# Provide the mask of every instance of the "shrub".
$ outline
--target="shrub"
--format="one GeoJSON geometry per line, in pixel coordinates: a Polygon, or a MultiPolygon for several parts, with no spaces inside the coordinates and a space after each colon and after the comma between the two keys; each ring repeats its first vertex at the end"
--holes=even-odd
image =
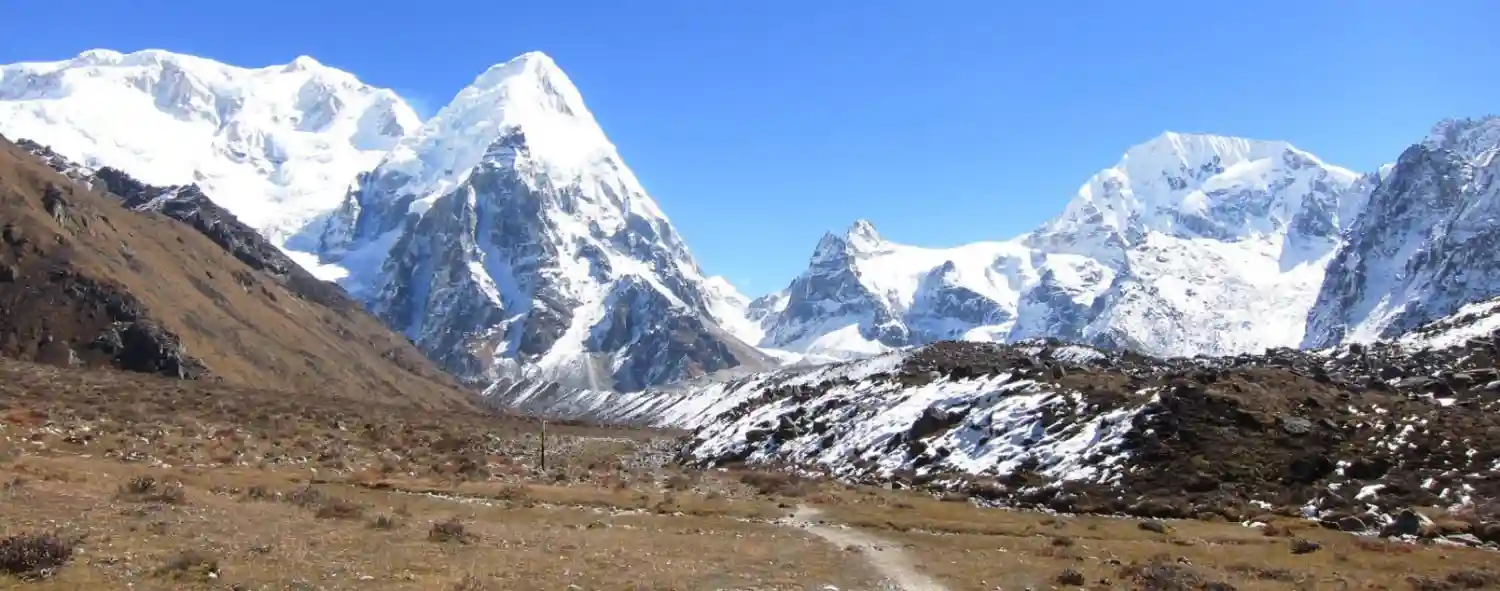
{"type": "Polygon", "coordinates": [[[400,523],[396,518],[385,515],[379,515],[370,522],[371,529],[384,530],[393,530],[400,528],[400,523]]]}
{"type": "Polygon", "coordinates": [[[182,504],[186,502],[186,490],[180,481],[160,481],[150,476],[137,476],[118,488],[117,494],[121,498],[142,502],[154,502],[168,504],[182,504]]]}
{"type": "Polygon", "coordinates": [[[1056,578],[1057,583],[1066,586],[1081,586],[1086,584],[1086,578],[1083,573],[1073,568],[1065,568],[1056,578]]]}
{"type": "Polygon", "coordinates": [[[1500,587],[1500,573],[1486,570],[1464,570],[1451,573],[1445,579],[1451,586],[1461,589],[1474,589],[1500,587]]]}
{"type": "Polygon", "coordinates": [[[26,580],[46,578],[71,559],[74,551],[75,543],[65,540],[54,534],[20,534],[0,540],[0,571],[26,580]]]}
{"type": "Polygon", "coordinates": [[[1318,551],[1321,547],[1320,543],[1300,538],[1296,538],[1291,543],[1291,552],[1298,555],[1307,554],[1318,551]]]}
{"type": "Polygon", "coordinates": [[[320,490],[308,485],[293,491],[285,496],[285,502],[305,508],[320,507],[328,501],[328,496],[320,490]]]}
{"type": "Polygon", "coordinates": [[[451,591],[487,591],[488,587],[483,580],[472,574],[466,574],[464,577],[454,583],[450,588],[451,591]]]}
{"type": "Polygon", "coordinates": [[[356,519],[362,516],[364,510],[363,506],[341,498],[327,498],[316,510],[315,517],[322,519],[356,519]]]}
{"type": "Polygon", "coordinates": [[[449,542],[470,543],[475,536],[467,531],[465,525],[455,517],[446,521],[434,523],[429,532],[429,540],[436,542],[449,542]]]}
{"type": "Polygon", "coordinates": [[[247,488],[241,500],[246,501],[271,501],[277,499],[278,493],[264,486],[258,485],[247,488]]]}
{"type": "Polygon", "coordinates": [[[177,578],[187,578],[201,580],[208,580],[216,577],[220,570],[217,558],[205,552],[193,549],[180,551],[156,570],[156,575],[177,578]]]}

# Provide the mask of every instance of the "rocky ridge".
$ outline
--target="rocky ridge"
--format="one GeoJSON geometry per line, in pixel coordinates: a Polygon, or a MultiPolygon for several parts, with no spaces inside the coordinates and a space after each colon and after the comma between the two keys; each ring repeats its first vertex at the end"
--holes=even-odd
{"type": "Polygon", "coordinates": [[[1362,211],[1368,188],[1355,173],[1327,164],[1287,143],[1169,132],[1129,150],[1118,164],[1092,177],[1058,217],[1033,232],[1010,241],[979,243],[944,249],[912,247],[884,239],[868,221],[858,221],[842,234],[829,234],[818,243],[807,270],[782,291],[752,303],[747,314],[763,327],[762,347],[847,358],[950,339],[998,343],[1046,336],[1110,348],[1128,348],[1160,356],[1226,355],[1301,344],[1306,317],[1316,298],[1326,264],[1342,243],[1341,234],[1362,211]]]}
{"type": "Polygon", "coordinates": [[[474,409],[479,401],[432,365],[408,342],[384,328],[336,287],[311,277],[255,231],[242,224],[193,187],[151,188],[117,171],[77,166],[37,143],[19,145],[0,139],[0,311],[0,354],[66,367],[105,366],[178,378],[203,378],[270,389],[310,391],[395,404],[474,409]]]}
{"type": "MultiPolygon", "coordinates": [[[[803,469],[851,481],[961,493],[979,502],[1071,512],[1127,514],[1155,518],[1209,518],[1248,522],[1269,514],[1314,518],[1332,527],[1399,535],[1464,535],[1499,544],[1500,423],[1500,331],[1487,331],[1450,347],[1356,344],[1317,352],[1284,348],[1237,356],[1160,359],[1040,339],[1008,344],[945,342],[853,362],[765,373],[632,395],[579,395],[568,402],[520,401],[519,407],[546,414],[694,430],[680,451],[683,462],[706,466],[742,463],[803,469]],[[1402,514],[1412,507],[1437,507],[1469,521],[1439,523],[1402,514]]],[[[1478,313],[1428,326],[1425,342],[1493,318],[1478,313]]]]}
{"type": "Polygon", "coordinates": [[[1405,150],[1372,187],[1367,211],[1347,233],[1347,243],[1329,264],[1328,273],[1310,317],[1305,346],[1320,347],[1339,342],[1395,338],[1432,321],[1454,314],[1464,305],[1500,296],[1500,283],[1493,279],[1500,267],[1495,247],[1500,238],[1495,221],[1500,214],[1500,117],[1443,121],[1425,140],[1405,150]]]}

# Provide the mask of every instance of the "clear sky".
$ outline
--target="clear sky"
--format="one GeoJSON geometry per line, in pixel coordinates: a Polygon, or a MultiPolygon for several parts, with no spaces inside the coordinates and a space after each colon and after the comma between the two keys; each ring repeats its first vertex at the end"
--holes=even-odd
{"type": "Polygon", "coordinates": [[[625,159],[679,228],[707,272],[725,275],[751,295],[781,288],[803,268],[819,235],[867,217],[891,240],[935,246],[1016,236],[1055,214],[1092,172],[1114,164],[1125,149],[1169,129],[1287,140],[1331,162],[1362,171],[1392,160],[1441,118],[1500,112],[1500,3],[1495,0],[1300,0],[1115,2],[889,1],[492,1],[258,0],[249,2],[0,0],[0,62],[64,59],[89,48],[173,50],[246,66],[278,65],[302,53],[401,93],[429,115],[488,66],[529,50],[545,50],[569,74],[625,159]]]}

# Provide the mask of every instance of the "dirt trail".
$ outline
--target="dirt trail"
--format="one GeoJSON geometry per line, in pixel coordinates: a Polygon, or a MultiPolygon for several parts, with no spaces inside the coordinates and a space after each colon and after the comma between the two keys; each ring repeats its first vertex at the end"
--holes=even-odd
{"type": "Polygon", "coordinates": [[[791,517],[777,521],[782,525],[801,528],[841,548],[853,547],[859,550],[866,560],[884,579],[881,591],[948,591],[945,587],[915,569],[913,562],[898,544],[848,526],[820,523],[821,510],[813,507],[800,506],[791,517]]]}

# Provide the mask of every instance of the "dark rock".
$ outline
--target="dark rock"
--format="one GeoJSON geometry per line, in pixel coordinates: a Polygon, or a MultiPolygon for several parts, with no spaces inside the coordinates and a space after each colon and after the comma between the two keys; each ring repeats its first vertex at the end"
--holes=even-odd
{"type": "Polygon", "coordinates": [[[1321,545],[1316,542],[1299,538],[1291,541],[1291,553],[1299,555],[1312,553],[1321,549],[1321,545]]]}
{"type": "Polygon", "coordinates": [[[1160,534],[1167,534],[1167,526],[1163,522],[1156,520],[1147,520],[1138,523],[1138,528],[1142,530],[1160,534]]]}
{"type": "Polygon", "coordinates": [[[964,413],[954,412],[934,407],[927,407],[916,421],[914,421],[908,432],[908,439],[914,441],[931,435],[956,424],[964,418],[964,413]]]}
{"type": "Polygon", "coordinates": [[[1286,416],[1280,418],[1281,426],[1288,434],[1297,435],[1305,435],[1311,431],[1313,427],[1312,422],[1306,419],[1298,417],[1286,416]]]}
{"type": "Polygon", "coordinates": [[[1435,379],[1423,376],[1415,376],[1400,380],[1393,385],[1399,390],[1420,390],[1429,388],[1438,383],[1435,379]]]}
{"type": "Polygon", "coordinates": [[[1472,533],[1481,540],[1488,543],[1500,543],[1500,522],[1483,522],[1474,526],[1472,533]]]}
{"type": "Polygon", "coordinates": [[[1402,510],[1391,524],[1382,529],[1381,535],[1384,537],[1395,536],[1416,536],[1421,534],[1423,522],[1422,517],[1413,510],[1408,508],[1402,510]]]}
{"type": "Polygon", "coordinates": [[[6,283],[13,282],[18,278],[19,273],[15,267],[4,263],[0,263],[0,282],[6,283]]]}

